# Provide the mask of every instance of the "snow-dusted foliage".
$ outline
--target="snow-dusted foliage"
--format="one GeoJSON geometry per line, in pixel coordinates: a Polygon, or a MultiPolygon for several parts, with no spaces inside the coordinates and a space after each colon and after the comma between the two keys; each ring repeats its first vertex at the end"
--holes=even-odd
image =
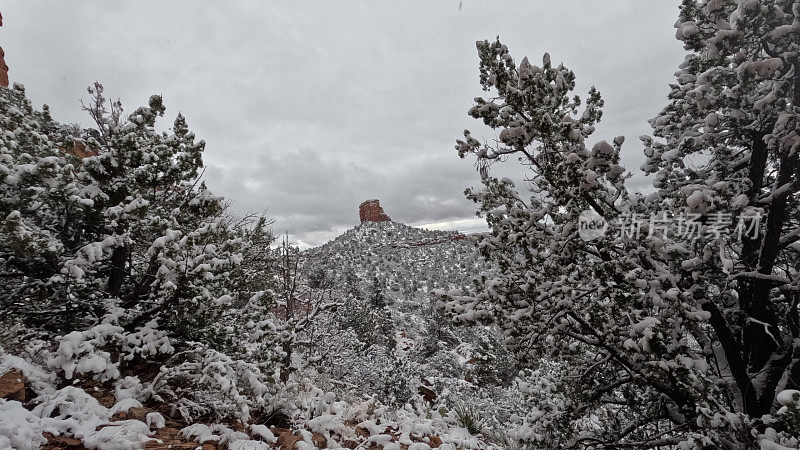
{"type": "Polygon", "coordinates": [[[234,217],[202,181],[204,142],[197,140],[180,113],[168,129],[156,125],[166,111],[160,95],[128,114],[95,83],[84,108],[94,122],[91,129],[54,122],[47,108],[33,109],[21,85],[0,92],[0,448],[79,445],[89,448],[126,448],[192,442],[227,448],[498,448],[797,448],[800,443],[800,38],[800,4],[789,0],[684,0],[675,28],[688,53],[671,86],[667,106],[651,121],[653,136],[643,136],[645,160],[641,170],[654,181],[651,195],[629,193],[620,156],[625,138],[593,139],[604,101],[593,87],[584,99],[574,94],[575,74],[545,54],[540,62],[515,61],[501,40],[477,42],[481,86],[489,96],[477,99],[468,114],[497,133],[492,145],[480,142],[468,130],[455,146],[460,157],[475,156],[483,187],[466,191],[492,231],[472,236],[413,228],[395,222],[363,223],[323,246],[302,252],[285,241],[277,248],[264,216],[234,217]],[[492,175],[492,164],[517,164],[525,171],[524,187],[492,175]]]}
{"type": "Polygon", "coordinates": [[[156,132],[156,121],[166,110],[158,95],[126,117],[119,102],[107,102],[98,83],[89,89],[92,100],[85,108],[96,124],[93,129],[62,125],[32,108],[21,86],[0,90],[0,238],[1,309],[0,376],[10,372],[29,384],[34,398],[0,401],[0,445],[34,449],[57,438],[77,439],[86,448],[137,448],[164,437],[157,431],[172,426],[177,439],[215,443],[227,448],[267,448],[278,439],[264,421],[274,420],[297,429],[283,432],[283,439],[298,439],[298,448],[340,444],[422,449],[441,444],[443,448],[484,448],[485,439],[461,427],[449,408],[484,385],[509,385],[492,370],[497,336],[483,329],[457,334],[436,314],[426,293],[433,288],[460,288],[487,266],[461,235],[419,230],[394,223],[359,227],[325,247],[304,254],[287,243],[273,250],[268,220],[259,216],[237,219],[228,215],[222,198],[212,195],[201,182],[203,141],[196,141],[180,114],[169,131],[156,132]],[[424,401],[418,388],[423,384],[433,397],[424,401]],[[471,382],[460,381],[461,371],[470,374],[471,382]]]}
{"type": "Polygon", "coordinates": [[[33,111],[20,85],[11,90],[3,90],[0,115],[2,119],[0,187],[0,215],[2,219],[0,250],[3,278],[2,294],[6,312],[23,318],[26,323],[54,332],[64,332],[98,322],[112,306],[123,307],[122,326],[130,332],[156,319],[163,326],[188,338],[209,341],[219,338],[214,326],[231,294],[230,278],[241,261],[241,240],[225,216],[222,200],[196,181],[202,166],[203,141],[196,142],[183,117],[178,115],[170,133],[154,131],[155,121],[165,110],[160,97],[152,96],[148,107],[140,107],[124,120],[118,102],[107,111],[100,84],[90,88],[94,101],[86,107],[97,123],[97,129],[81,131],[59,125],[45,113],[33,111]],[[86,158],[76,157],[78,149],[89,154],[86,158]]]}
{"type": "Polygon", "coordinates": [[[453,232],[428,231],[393,222],[362,223],[326,244],[303,253],[303,265],[319,287],[325,287],[341,298],[339,308],[325,320],[317,321],[301,339],[308,344],[309,360],[307,374],[317,372],[316,382],[346,396],[374,396],[383,404],[399,408],[422,404],[456,424],[453,408],[469,404],[484,421],[483,433],[503,433],[512,415],[523,411],[518,390],[511,382],[516,371],[516,361],[494,329],[483,327],[454,327],[434,306],[429,293],[435,289],[468,288],[474,278],[492,271],[492,265],[479,257],[469,237],[453,232]]]}
{"type": "Polygon", "coordinates": [[[414,395],[421,380],[427,376],[449,378],[464,371],[463,362],[470,359],[469,354],[478,338],[475,334],[461,333],[457,337],[444,318],[436,315],[428,295],[432,289],[464,287],[488,267],[465,238],[457,233],[422,230],[394,222],[363,223],[328,243],[304,253],[304,264],[309,272],[322,272],[342,299],[341,304],[328,323],[319,322],[313,331],[317,333],[315,351],[323,368],[332,378],[359,387],[366,393],[376,393],[383,402],[403,404],[414,395]],[[469,343],[459,348],[463,340],[469,343]]]}
{"type": "MultiPolygon", "coordinates": [[[[0,90],[0,290],[3,346],[76,384],[88,380],[116,387],[117,397],[169,404],[174,417],[190,420],[198,418],[247,420],[253,410],[263,407],[278,388],[273,373],[280,351],[271,339],[277,330],[267,314],[274,303],[274,259],[269,246],[273,238],[263,217],[236,219],[227,214],[223,198],[213,195],[200,180],[204,142],[196,140],[180,113],[169,131],[156,132],[156,119],[166,111],[159,96],[150,97],[149,104],[124,117],[119,102],[107,102],[98,83],[89,89],[92,99],[85,107],[97,126],[86,130],[53,122],[46,107],[40,112],[33,110],[22,86],[0,90]]],[[[87,432],[69,434],[83,440],[84,445],[104,447],[104,436],[87,432]]],[[[128,433],[108,426],[103,433],[128,433]]],[[[0,349],[3,363],[13,357],[0,349]]],[[[43,405],[56,405],[50,397],[42,399],[43,405]]],[[[84,425],[93,431],[100,423],[88,422],[84,425]]]]}
{"type": "Polygon", "coordinates": [[[493,230],[479,239],[478,249],[498,266],[501,274],[480,280],[476,290],[439,292],[440,303],[457,321],[491,323],[503,328],[507,343],[526,368],[517,380],[529,406],[527,416],[517,418],[518,439],[539,446],[622,446],[645,448],[666,445],[718,448],[798,444],[789,406],[779,412],[775,394],[800,382],[798,336],[798,218],[798,124],[800,120],[800,8],[795,1],[684,1],[677,33],[690,52],[677,74],[668,105],[652,122],[657,139],[645,137],[645,173],[654,173],[655,194],[645,196],[628,194],[618,156],[624,139],[589,142],[604,103],[593,88],[582,110],[580,98],[571,96],[575,75],[545,54],[540,67],[524,59],[518,65],[501,42],[478,42],[481,85],[494,97],[477,99],[469,114],[500,132],[495,147],[482,144],[467,131],[456,147],[460,156],[475,155],[481,169],[483,189],[467,191],[493,230]],[[528,193],[522,195],[511,180],[490,177],[488,164],[513,159],[527,167],[528,193]],[[608,232],[592,240],[581,238],[579,217],[588,210],[610,225],[608,232]],[[670,220],[678,229],[666,229],[670,220]]]}
{"type": "Polygon", "coordinates": [[[167,364],[141,394],[144,399],[168,404],[174,414],[190,422],[199,418],[218,420],[235,420],[246,421],[250,419],[252,411],[267,407],[269,400],[277,390],[275,383],[270,382],[272,374],[264,374],[258,364],[232,358],[218,351],[199,345],[171,356],[167,364]],[[184,389],[187,382],[192,389],[184,389]]]}
{"type": "Polygon", "coordinates": [[[110,421],[114,415],[142,406],[136,399],[122,398],[109,407],[101,405],[98,400],[79,387],[71,386],[55,389],[56,374],[20,358],[4,354],[0,350],[0,375],[11,369],[20,371],[31,384],[31,391],[34,395],[27,407],[19,401],[0,399],[0,448],[36,449],[48,442],[43,434],[69,436],[79,439],[87,449],[121,449],[138,448],[151,439],[151,427],[163,426],[163,416],[158,421],[155,412],[144,421],[132,420],[110,421]]]}
{"type": "Polygon", "coordinates": [[[339,284],[354,284],[355,280],[362,291],[371,291],[377,277],[385,294],[392,298],[411,299],[418,297],[423,300],[431,289],[463,286],[470,283],[473,275],[484,272],[489,267],[474,251],[465,237],[456,232],[423,230],[394,222],[366,222],[347,231],[332,241],[306,252],[312,268],[323,269],[339,284]]]}

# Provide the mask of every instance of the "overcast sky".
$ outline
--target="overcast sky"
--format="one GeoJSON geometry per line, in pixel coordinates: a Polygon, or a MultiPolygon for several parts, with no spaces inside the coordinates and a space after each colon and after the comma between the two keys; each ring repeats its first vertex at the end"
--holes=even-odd
{"type": "Polygon", "coordinates": [[[240,2],[200,1],[72,2],[13,0],[2,3],[3,26],[0,35],[12,82],[22,82],[37,108],[46,102],[58,121],[88,124],[78,100],[87,98],[86,87],[96,80],[104,83],[108,96],[121,98],[128,113],[146,102],[150,94],[163,94],[169,125],[179,110],[185,115],[192,130],[206,142],[207,185],[230,200],[237,212],[264,211],[275,220],[274,231],[287,231],[301,246],[318,245],[358,223],[358,203],[376,197],[393,220],[409,224],[472,228],[475,206],[464,198],[463,189],[480,183],[471,160],[460,160],[452,146],[466,127],[488,140],[494,136],[465,114],[476,96],[483,95],[478,82],[476,41],[500,36],[518,62],[526,55],[535,64],[544,52],[576,72],[579,94],[583,95],[593,83],[607,101],[602,124],[590,142],[625,134],[625,168],[636,171],[642,161],[639,136],[650,131],[646,121],[665,105],[668,85],[684,53],[674,34],[678,1],[571,1],[477,2],[472,0],[427,2],[240,2]]]}

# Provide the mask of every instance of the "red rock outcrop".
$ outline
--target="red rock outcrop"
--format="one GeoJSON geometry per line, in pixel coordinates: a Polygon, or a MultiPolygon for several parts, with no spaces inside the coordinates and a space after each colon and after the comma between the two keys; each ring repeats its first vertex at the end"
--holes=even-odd
{"type": "Polygon", "coordinates": [[[369,222],[381,222],[392,221],[384,211],[377,199],[371,199],[373,200],[368,200],[360,204],[359,210],[360,223],[369,222]]]}
{"type": "MultiPolygon", "coordinates": [[[[7,87],[9,86],[8,69],[9,69],[4,60],[4,52],[1,46],[0,49],[0,85],[7,87]]],[[[2,16],[0,13],[0,26],[2,26],[2,16]]]]}
{"type": "Polygon", "coordinates": [[[96,150],[91,148],[87,146],[85,142],[78,140],[73,139],[73,143],[72,147],[59,147],[62,152],[78,157],[82,159],[93,156],[98,156],[99,154],[96,150]]]}
{"type": "Polygon", "coordinates": [[[22,373],[16,370],[11,370],[0,376],[0,399],[12,400],[16,400],[21,402],[25,401],[26,392],[24,379],[22,373]]]}

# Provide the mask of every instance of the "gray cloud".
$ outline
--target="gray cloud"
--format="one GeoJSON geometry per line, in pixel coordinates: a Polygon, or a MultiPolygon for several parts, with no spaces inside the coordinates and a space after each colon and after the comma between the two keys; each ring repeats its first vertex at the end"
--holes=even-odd
{"type": "MultiPolygon", "coordinates": [[[[238,212],[267,210],[276,220],[275,231],[289,230],[293,237],[313,246],[357,223],[357,205],[367,198],[378,198],[393,219],[409,223],[439,222],[473,217],[474,205],[463,197],[463,189],[479,183],[471,162],[459,160],[452,146],[465,127],[488,139],[493,135],[465,114],[475,96],[482,95],[477,80],[475,40],[500,36],[518,58],[538,59],[546,51],[576,72],[581,95],[594,83],[603,94],[607,105],[597,139],[627,135],[624,162],[629,169],[637,169],[642,159],[638,136],[650,131],[645,121],[665,104],[667,85],[683,53],[672,27],[677,14],[677,2],[619,2],[600,4],[589,2],[507,2],[501,7],[490,3],[466,1],[420,2],[199,2],[191,1],[87,2],[73,3],[12,0],[3,4],[4,25],[0,34],[12,80],[24,83],[35,104],[48,103],[55,117],[64,122],[87,122],[78,102],[90,82],[103,81],[108,95],[121,97],[128,111],[145,102],[150,94],[163,93],[170,116],[181,110],[198,136],[207,141],[208,186],[230,199],[238,212]]],[[[636,178],[635,186],[644,186],[646,181],[636,178]]]]}

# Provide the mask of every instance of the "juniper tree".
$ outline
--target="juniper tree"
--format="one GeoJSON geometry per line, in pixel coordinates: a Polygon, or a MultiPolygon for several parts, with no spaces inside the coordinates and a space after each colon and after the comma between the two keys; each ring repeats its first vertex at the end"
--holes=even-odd
{"type": "Polygon", "coordinates": [[[456,147],[460,156],[475,155],[484,188],[466,191],[492,229],[478,240],[479,251],[498,264],[500,275],[481,278],[474,292],[438,293],[441,303],[458,321],[491,323],[499,327],[524,368],[518,386],[529,395],[530,413],[517,424],[520,439],[548,446],[622,446],[649,447],[678,444],[713,447],[754,446],[761,439],[797,446],[796,438],[780,432],[785,426],[775,398],[777,392],[797,386],[800,356],[794,351],[798,332],[798,157],[800,6],[792,2],[686,2],[682,5],[677,34],[690,52],[671,88],[669,105],[651,123],[658,141],[645,136],[645,172],[655,174],[655,194],[644,196],[627,192],[619,155],[624,139],[589,142],[604,102],[593,87],[582,110],[579,97],[571,97],[576,76],[563,65],[553,66],[547,53],[538,67],[524,58],[518,65],[501,42],[478,42],[481,86],[494,96],[477,99],[468,113],[499,132],[495,145],[482,144],[467,131],[456,147]],[[519,193],[513,181],[490,176],[490,163],[518,160],[527,170],[527,194],[519,193]],[[580,238],[579,217],[588,211],[613,225],[612,232],[591,240],[580,238]],[[689,239],[659,227],[656,218],[695,218],[696,234],[689,239]],[[649,218],[639,234],[622,232],[636,215],[649,218]]]}
{"type": "Polygon", "coordinates": [[[708,217],[723,214],[759,216],[759,228],[753,233],[735,233],[739,239],[700,240],[686,251],[681,273],[690,281],[680,288],[709,314],[710,339],[699,341],[712,356],[731,397],[732,407],[754,419],[774,411],[777,391],[800,388],[800,356],[796,342],[800,337],[799,292],[800,214],[797,195],[800,190],[800,165],[798,161],[800,116],[800,3],[788,1],[745,2],[683,2],[676,34],[689,52],[676,75],[676,83],[671,85],[670,104],[650,122],[659,141],[645,136],[645,172],[655,174],[654,185],[662,202],[673,208],[687,207],[708,217]]]}
{"type": "Polygon", "coordinates": [[[160,96],[152,96],[147,104],[124,116],[120,102],[107,102],[99,83],[89,88],[92,99],[85,107],[96,124],[90,129],[56,123],[45,107],[41,113],[32,108],[22,86],[0,90],[0,275],[0,321],[24,322],[26,335],[36,340],[55,337],[55,346],[37,345],[38,357],[69,380],[80,375],[104,382],[119,378],[132,362],[160,366],[158,377],[143,383],[142,398],[172,403],[187,420],[199,415],[218,418],[233,415],[247,421],[251,407],[264,406],[267,395],[276,391],[269,378],[278,349],[274,338],[278,329],[270,318],[256,322],[239,307],[266,314],[274,283],[267,250],[272,239],[266,218],[236,220],[227,212],[225,200],[212,194],[201,181],[203,141],[197,141],[180,113],[168,131],[156,132],[156,121],[166,111],[160,96]],[[261,271],[261,280],[252,280],[253,271],[261,271]]]}

